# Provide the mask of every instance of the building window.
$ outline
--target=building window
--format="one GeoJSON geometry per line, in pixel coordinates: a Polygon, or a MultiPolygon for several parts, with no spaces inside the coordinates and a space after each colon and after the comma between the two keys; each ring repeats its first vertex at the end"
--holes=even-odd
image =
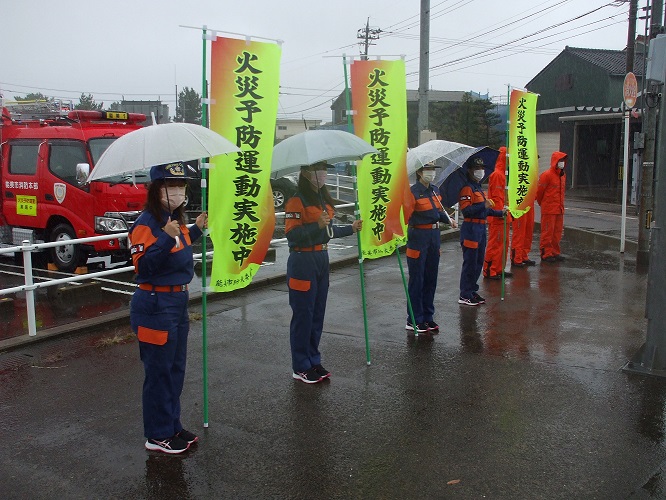
{"type": "Polygon", "coordinates": [[[563,74],[558,77],[555,82],[555,90],[560,91],[565,90],[569,90],[573,88],[573,75],[570,73],[566,74],[563,74]]]}
{"type": "Polygon", "coordinates": [[[277,128],[279,130],[287,130],[287,126],[282,125],[278,125],[277,128]]]}

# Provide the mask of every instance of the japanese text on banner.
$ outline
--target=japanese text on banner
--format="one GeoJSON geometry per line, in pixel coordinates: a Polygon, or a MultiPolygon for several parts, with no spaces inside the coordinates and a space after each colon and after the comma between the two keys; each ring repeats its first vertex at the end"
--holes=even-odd
{"type": "Polygon", "coordinates": [[[536,195],[538,180],[538,157],[536,137],[536,108],[538,95],[530,92],[519,90],[512,90],[510,97],[509,160],[508,198],[509,208],[514,217],[519,217],[532,207],[536,195]]]}
{"type": "Polygon", "coordinates": [[[209,226],[215,252],[211,276],[211,288],[216,291],[230,291],[247,286],[263,261],[273,235],[275,219],[270,178],[270,170],[278,102],[280,47],[276,44],[225,38],[219,38],[211,44],[211,129],[235,143],[242,152],[215,157],[210,175],[209,208],[209,226]]]}
{"type": "Polygon", "coordinates": [[[351,66],[352,106],[354,110],[354,133],[372,145],[381,153],[366,156],[358,165],[357,172],[360,215],[364,221],[364,230],[360,233],[364,258],[378,258],[393,253],[398,246],[404,244],[406,232],[402,212],[405,187],[408,183],[406,168],[407,134],[407,121],[405,65],[403,60],[391,61],[354,61],[351,66]]]}

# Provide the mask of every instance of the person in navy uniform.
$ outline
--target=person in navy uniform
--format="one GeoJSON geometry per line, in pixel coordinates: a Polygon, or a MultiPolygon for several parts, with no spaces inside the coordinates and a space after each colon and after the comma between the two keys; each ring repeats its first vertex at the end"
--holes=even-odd
{"type": "Polygon", "coordinates": [[[290,252],[287,263],[287,280],[289,291],[289,303],[293,312],[290,324],[290,341],[292,361],[293,378],[309,384],[317,383],[332,375],[322,366],[319,345],[322,332],[329,284],[329,259],[327,251],[327,244],[330,239],[350,235],[362,229],[362,220],[356,220],[350,225],[332,225],[331,220],[334,214],[334,203],[325,185],[328,164],[322,162],[307,166],[301,167],[297,193],[289,199],[285,207],[285,230],[290,252]]]}
{"type": "Polygon", "coordinates": [[[406,330],[421,333],[429,332],[435,334],[439,332],[439,326],[434,320],[434,298],[437,286],[441,236],[439,223],[444,222],[456,229],[457,223],[450,218],[443,207],[440,193],[431,183],[435,177],[435,164],[429,163],[416,171],[417,182],[411,188],[414,210],[409,218],[406,254],[409,273],[408,293],[416,324],[412,325],[412,319],[408,306],[407,315],[406,330]]]}
{"type": "Polygon", "coordinates": [[[487,239],[486,230],[486,216],[504,217],[507,209],[497,210],[493,209],[495,203],[486,197],[480,184],[485,175],[485,165],[482,158],[476,156],[467,170],[467,181],[459,193],[459,208],[464,218],[460,233],[460,238],[463,255],[463,261],[460,282],[460,289],[459,304],[474,306],[485,303],[485,299],[478,294],[478,280],[482,272],[487,239]]]}
{"type": "Polygon", "coordinates": [[[138,338],[140,354],[145,374],[142,400],[145,441],[145,448],[170,454],[182,453],[198,440],[196,435],[184,429],[180,420],[181,411],[180,400],[185,374],[189,322],[187,306],[189,297],[188,286],[193,277],[193,260],[192,243],[200,238],[207,223],[205,212],[198,216],[194,225],[188,227],[185,223],[184,207],[187,173],[182,161],[152,167],[150,171],[151,182],[144,211],[139,216],[129,232],[130,250],[136,274],[137,288],[131,300],[130,311],[131,326],[138,338]]]}

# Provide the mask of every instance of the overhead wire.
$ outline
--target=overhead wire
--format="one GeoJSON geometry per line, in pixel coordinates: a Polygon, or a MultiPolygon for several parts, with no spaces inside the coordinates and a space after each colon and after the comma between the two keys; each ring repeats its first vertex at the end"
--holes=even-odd
{"type": "MultiPolygon", "coordinates": [[[[580,19],[612,4],[607,4],[597,8],[556,24],[551,25],[545,28],[536,31],[527,35],[522,36],[513,40],[495,45],[490,51],[492,53],[517,42],[531,38],[537,35],[548,31],[580,19]]],[[[486,57],[490,55],[488,50],[477,52],[432,66],[430,66],[430,71],[435,69],[454,64],[458,62],[468,60],[471,58],[478,56],[486,57]]],[[[408,76],[419,72],[413,72],[407,73],[408,76]]]]}
{"type": "MultiPolygon", "coordinates": [[[[440,72],[431,73],[430,76],[434,77],[449,73],[462,71],[466,69],[477,67],[483,64],[501,59],[508,56],[502,55],[496,55],[498,56],[485,61],[477,62],[465,66],[454,68],[449,68],[445,69],[440,72]]],[[[621,21],[617,21],[613,23],[577,34],[576,36],[578,36],[600,30],[616,24],[620,24],[626,21],[623,20],[621,21]]],[[[549,45],[561,41],[568,40],[576,37],[567,37],[559,40],[552,41],[548,43],[549,45]]],[[[418,75],[408,79],[407,82],[413,82],[418,80],[418,75]]],[[[410,73],[411,76],[414,73],[410,73]]]]}

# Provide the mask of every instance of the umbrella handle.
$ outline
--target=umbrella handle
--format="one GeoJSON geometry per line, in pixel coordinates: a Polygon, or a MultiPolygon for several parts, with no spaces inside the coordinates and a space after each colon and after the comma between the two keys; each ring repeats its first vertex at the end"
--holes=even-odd
{"type": "Polygon", "coordinates": [[[175,246],[176,248],[180,248],[180,240],[179,236],[175,236],[175,243],[176,241],[175,246]]]}
{"type": "Polygon", "coordinates": [[[435,192],[433,189],[433,194],[435,199],[438,203],[443,212],[445,213],[449,221],[449,225],[452,225],[452,221],[451,217],[446,210],[435,192]]]}

